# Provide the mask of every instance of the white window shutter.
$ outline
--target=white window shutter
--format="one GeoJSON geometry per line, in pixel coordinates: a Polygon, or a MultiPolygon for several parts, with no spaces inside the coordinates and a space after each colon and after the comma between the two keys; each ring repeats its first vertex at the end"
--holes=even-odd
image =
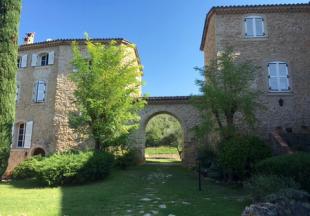
{"type": "Polygon", "coordinates": [[[37,80],[34,84],[33,88],[33,92],[32,97],[33,102],[36,102],[37,100],[36,101],[37,97],[37,90],[38,86],[37,88],[38,82],[37,80]]]}
{"type": "Polygon", "coordinates": [[[23,55],[21,59],[22,60],[21,64],[21,68],[23,68],[27,67],[27,55],[23,55]]]}
{"type": "Polygon", "coordinates": [[[15,122],[13,122],[12,129],[12,137],[11,148],[12,148],[14,141],[15,127],[15,122]]]}
{"type": "Polygon", "coordinates": [[[20,91],[20,87],[18,83],[16,86],[16,102],[20,101],[19,100],[20,91]]]}
{"type": "Polygon", "coordinates": [[[37,54],[32,54],[32,59],[31,66],[37,66],[38,56],[37,54]]]}
{"type": "Polygon", "coordinates": [[[31,146],[32,137],[33,121],[28,121],[26,124],[26,130],[25,137],[24,148],[30,148],[31,146]]]}
{"type": "Polygon", "coordinates": [[[52,51],[48,53],[48,65],[54,64],[54,51],[52,51]]]}
{"type": "Polygon", "coordinates": [[[45,101],[46,89],[46,82],[42,80],[40,80],[39,82],[38,80],[36,96],[37,102],[43,102],[45,101]]]}

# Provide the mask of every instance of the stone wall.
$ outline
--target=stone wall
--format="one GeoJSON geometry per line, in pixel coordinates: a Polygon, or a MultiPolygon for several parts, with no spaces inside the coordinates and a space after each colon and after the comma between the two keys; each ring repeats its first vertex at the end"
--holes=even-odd
{"type": "MultiPolygon", "coordinates": [[[[267,108],[257,112],[258,124],[257,133],[268,139],[268,134],[277,127],[292,128],[293,132],[300,132],[302,125],[310,126],[310,93],[310,63],[309,59],[310,53],[310,12],[277,12],[270,13],[266,12],[262,13],[258,13],[244,14],[240,12],[232,14],[227,13],[214,15],[216,20],[216,25],[215,29],[216,33],[216,43],[215,52],[219,52],[228,47],[234,47],[234,49],[242,61],[247,60],[260,67],[257,73],[256,79],[254,84],[263,94],[260,99],[260,103],[267,108]],[[286,93],[275,93],[269,92],[268,85],[268,77],[267,64],[273,61],[282,61],[288,63],[291,91],[286,93]],[[266,32],[266,37],[260,38],[244,38],[244,25],[243,20],[246,15],[258,15],[264,17],[266,32]],[[281,98],[284,102],[283,106],[278,105],[281,98]]],[[[209,55],[210,50],[205,50],[205,56],[207,59],[209,55]]],[[[214,39],[210,40],[210,44],[214,43],[214,39]]]]}

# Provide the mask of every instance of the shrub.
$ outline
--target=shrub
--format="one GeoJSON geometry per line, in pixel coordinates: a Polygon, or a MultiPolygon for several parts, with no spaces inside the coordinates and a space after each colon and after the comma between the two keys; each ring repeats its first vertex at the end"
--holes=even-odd
{"type": "Polygon", "coordinates": [[[301,188],[309,192],[310,190],[310,183],[309,179],[310,173],[310,153],[295,153],[295,154],[279,156],[274,157],[266,159],[260,162],[256,166],[256,173],[270,175],[268,174],[294,178],[293,179],[302,186],[301,188]]]}
{"type": "Polygon", "coordinates": [[[83,183],[97,180],[102,179],[108,175],[113,164],[114,156],[108,153],[98,152],[92,152],[71,152],[55,154],[40,161],[34,162],[35,160],[31,162],[25,162],[26,165],[22,164],[16,168],[16,173],[19,173],[19,176],[30,177],[35,177],[40,184],[49,186],[53,186],[73,184],[79,184],[83,183]],[[27,166],[27,164],[33,164],[33,166],[27,166]],[[29,170],[32,171],[28,173],[29,170]],[[32,169],[28,169],[29,167],[32,169]]]}
{"type": "Polygon", "coordinates": [[[12,177],[14,179],[23,179],[35,177],[36,169],[43,158],[39,156],[35,156],[28,159],[27,159],[21,163],[13,170],[12,177]]]}
{"type": "Polygon", "coordinates": [[[261,160],[271,156],[271,151],[270,147],[266,145],[263,141],[256,137],[252,136],[245,136],[241,137],[234,137],[224,141],[220,143],[218,157],[219,162],[223,169],[226,176],[231,180],[241,180],[245,178],[250,176],[254,169],[256,163],[261,160]]]}
{"type": "Polygon", "coordinates": [[[139,162],[136,152],[132,150],[129,150],[124,153],[125,154],[119,155],[117,156],[115,162],[115,166],[122,169],[126,169],[131,166],[137,165],[139,162]]]}
{"type": "Polygon", "coordinates": [[[251,196],[254,201],[261,201],[265,198],[264,197],[272,193],[276,193],[283,189],[291,188],[298,189],[300,186],[293,179],[285,177],[281,177],[274,175],[257,175],[252,177],[244,184],[246,189],[249,191],[251,196]]]}

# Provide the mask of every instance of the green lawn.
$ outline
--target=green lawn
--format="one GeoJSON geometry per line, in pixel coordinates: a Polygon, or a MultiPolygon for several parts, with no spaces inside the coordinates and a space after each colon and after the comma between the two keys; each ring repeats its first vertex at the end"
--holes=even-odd
{"type": "Polygon", "coordinates": [[[220,215],[229,216],[240,215],[245,205],[245,193],[239,188],[221,185],[209,180],[203,181],[203,192],[197,191],[197,177],[195,173],[179,166],[143,165],[124,171],[114,171],[108,178],[103,181],[87,185],[81,186],[50,188],[36,188],[33,182],[21,181],[6,183],[0,183],[0,215],[28,215],[67,215],[71,216],[80,215],[95,215],[114,216],[131,215],[133,216],[146,214],[153,215],[197,216],[207,215],[222,216],[220,215]]]}
{"type": "Polygon", "coordinates": [[[149,155],[160,154],[178,154],[177,149],[174,147],[164,146],[161,146],[157,147],[149,147],[145,148],[145,154],[149,155]]]}

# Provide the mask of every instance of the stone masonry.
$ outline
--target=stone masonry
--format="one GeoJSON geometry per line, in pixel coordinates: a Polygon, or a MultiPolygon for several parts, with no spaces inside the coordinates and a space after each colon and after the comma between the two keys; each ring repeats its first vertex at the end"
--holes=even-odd
{"type": "Polygon", "coordinates": [[[263,93],[260,99],[260,103],[267,109],[258,111],[256,115],[258,120],[257,133],[263,137],[268,139],[269,134],[277,128],[281,128],[298,133],[302,131],[302,128],[310,127],[310,63],[309,59],[310,53],[310,4],[293,4],[289,5],[268,5],[213,7],[208,14],[206,19],[203,36],[201,44],[201,49],[204,53],[206,65],[220,52],[227,47],[233,47],[235,52],[239,55],[238,59],[245,61],[247,60],[260,67],[257,73],[255,83],[252,85],[263,93]],[[274,61],[281,61],[287,63],[290,87],[289,91],[281,92],[273,92],[268,89],[268,75],[267,64],[274,61]],[[263,37],[246,37],[244,20],[249,16],[257,16],[262,18],[264,22],[265,34],[263,37]]]}

